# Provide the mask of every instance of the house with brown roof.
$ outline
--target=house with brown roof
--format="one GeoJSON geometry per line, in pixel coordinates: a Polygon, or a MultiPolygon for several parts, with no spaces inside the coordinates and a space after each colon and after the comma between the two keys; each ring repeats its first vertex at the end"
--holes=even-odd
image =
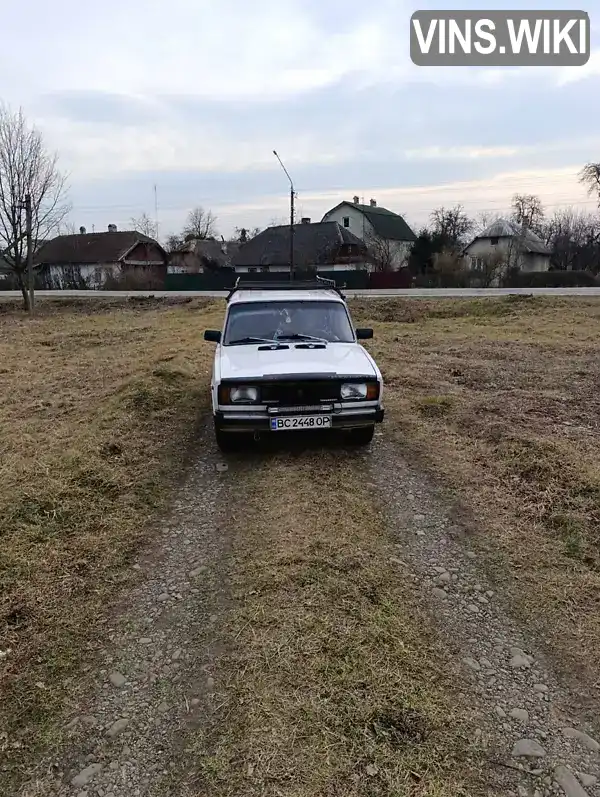
{"type": "Polygon", "coordinates": [[[118,231],[115,225],[110,225],[107,232],[89,233],[82,227],[79,234],[58,236],[42,245],[35,255],[35,266],[49,287],[59,289],[93,288],[100,289],[127,279],[132,285],[138,283],[144,287],[159,288],[164,284],[167,268],[168,254],[157,241],[137,231],[118,231]]]}

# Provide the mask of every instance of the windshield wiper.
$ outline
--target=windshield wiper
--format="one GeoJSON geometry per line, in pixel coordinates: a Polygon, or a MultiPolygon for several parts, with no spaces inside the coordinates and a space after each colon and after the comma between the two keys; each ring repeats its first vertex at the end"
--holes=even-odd
{"type": "Polygon", "coordinates": [[[227,345],[241,345],[255,343],[264,343],[277,345],[280,342],[277,340],[258,337],[249,336],[231,341],[229,341],[227,345]]]}
{"type": "Polygon", "coordinates": [[[278,340],[301,340],[318,342],[323,344],[327,344],[329,342],[325,339],[305,334],[295,333],[296,334],[282,335],[278,336],[278,340]]]}

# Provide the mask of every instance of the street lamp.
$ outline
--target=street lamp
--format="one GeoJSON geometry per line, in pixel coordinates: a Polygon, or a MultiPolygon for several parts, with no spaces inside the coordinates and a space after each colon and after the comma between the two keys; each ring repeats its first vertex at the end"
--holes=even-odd
{"type": "Polygon", "coordinates": [[[294,280],[294,203],[295,193],[292,179],[289,174],[276,150],[273,150],[273,154],[275,155],[287,177],[290,183],[290,280],[294,280]]]}

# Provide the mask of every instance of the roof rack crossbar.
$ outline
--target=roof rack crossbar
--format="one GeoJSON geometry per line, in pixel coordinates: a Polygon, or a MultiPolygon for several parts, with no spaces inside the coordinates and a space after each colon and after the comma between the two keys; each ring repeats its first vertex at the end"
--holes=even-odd
{"type": "Polygon", "coordinates": [[[261,281],[243,280],[240,276],[236,281],[234,286],[228,294],[227,301],[237,292],[243,290],[331,290],[337,293],[341,298],[346,299],[341,291],[336,285],[335,280],[325,278],[317,276],[315,280],[302,281],[298,280],[272,281],[261,281]]]}

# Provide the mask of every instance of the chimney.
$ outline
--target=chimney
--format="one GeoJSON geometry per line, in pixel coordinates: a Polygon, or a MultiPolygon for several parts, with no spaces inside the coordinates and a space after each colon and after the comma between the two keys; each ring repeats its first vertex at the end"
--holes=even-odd
{"type": "Polygon", "coordinates": [[[310,224],[311,222],[311,218],[309,217],[304,217],[301,219],[301,223],[304,224],[310,224]]]}
{"type": "Polygon", "coordinates": [[[114,224],[109,224],[108,227],[108,231],[111,232],[117,232],[117,226],[114,224]]]}
{"type": "Polygon", "coordinates": [[[376,200],[374,199],[370,199],[370,206],[372,207],[376,207],[377,205],[376,200]]]}
{"type": "Polygon", "coordinates": [[[79,229],[80,234],[84,235],[85,233],[86,235],[86,228],[83,226],[82,225],[79,229]]]}
{"type": "Polygon", "coordinates": [[[359,203],[359,198],[358,196],[354,196],[353,199],[353,203],[356,205],[360,204],[359,203]]]}

